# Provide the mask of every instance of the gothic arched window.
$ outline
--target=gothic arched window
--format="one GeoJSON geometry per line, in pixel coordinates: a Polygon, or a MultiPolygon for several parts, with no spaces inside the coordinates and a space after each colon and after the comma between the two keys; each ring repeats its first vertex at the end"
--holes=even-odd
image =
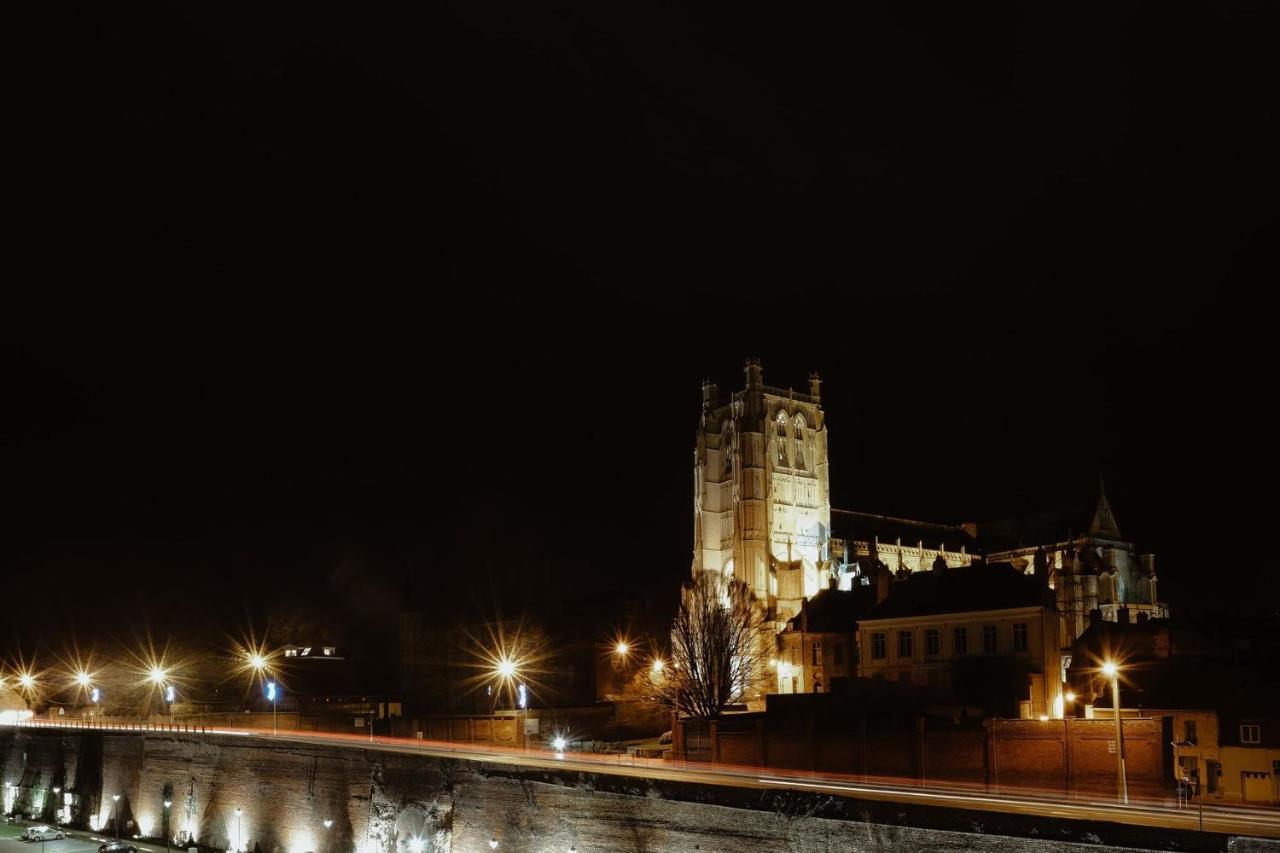
{"type": "Polygon", "coordinates": [[[794,463],[794,467],[802,471],[807,470],[806,464],[807,454],[807,439],[804,419],[797,414],[794,424],[794,433],[795,447],[793,455],[794,463]]]}
{"type": "Polygon", "coordinates": [[[776,464],[783,467],[789,467],[788,454],[788,438],[786,426],[786,418],[784,413],[779,413],[776,424],[775,450],[776,456],[776,464]]]}
{"type": "Polygon", "coordinates": [[[732,443],[732,433],[727,429],[722,433],[721,444],[721,451],[722,473],[727,477],[731,477],[733,472],[734,453],[732,443]]]}

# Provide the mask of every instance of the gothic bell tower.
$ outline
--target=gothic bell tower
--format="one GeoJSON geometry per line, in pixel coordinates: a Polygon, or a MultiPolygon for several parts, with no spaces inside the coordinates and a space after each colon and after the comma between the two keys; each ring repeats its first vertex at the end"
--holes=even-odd
{"type": "Polygon", "coordinates": [[[724,398],[710,379],[703,382],[702,408],[696,440],[694,466],[694,541],[693,572],[712,571],[730,575],[746,583],[779,625],[799,611],[801,603],[822,588],[829,565],[830,508],[826,428],[817,373],[810,376],[808,393],[764,386],[759,359],[746,360],[744,388],[724,398]]]}

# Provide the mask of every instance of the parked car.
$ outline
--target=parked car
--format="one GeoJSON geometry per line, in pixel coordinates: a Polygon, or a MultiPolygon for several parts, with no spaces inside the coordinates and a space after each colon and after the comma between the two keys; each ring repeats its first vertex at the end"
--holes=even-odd
{"type": "Polygon", "coordinates": [[[98,853],[138,853],[137,848],[127,842],[118,840],[113,840],[102,843],[98,849],[98,853]]]}
{"type": "Polygon", "coordinates": [[[28,841],[40,841],[61,840],[65,838],[64,832],[57,828],[45,825],[26,827],[21,836],[22,839],[28,841]]]}

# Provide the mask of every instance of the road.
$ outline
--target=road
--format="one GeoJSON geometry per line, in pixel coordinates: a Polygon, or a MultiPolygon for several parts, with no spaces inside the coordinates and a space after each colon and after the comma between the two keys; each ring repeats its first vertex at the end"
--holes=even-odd
{"type": "Polygon", "coordinates": [[[759,790],[800,790],[872,800],[1038,816],[1113,822],[1154,827],[1280,838],[1280,809],[1213,802],[1204,803],[1202,819],[1194,801],[1182,809],[1172,800],[1131,801],[1128,805],[1092,796],[1064,797],[1061,792],[1026,790],[991,792],[982,787],[919,784],[901,780],[858,777],[622,756],[471,745],[445,742],[313,732],[234,729],[209,729],[209,733],[313,745],[327,744],[389,752],[488,762],[508,766],[609,774],[634,778],[701,783],[759,790]]]}
{"type": "MultiPolygon", "coordinates": [[[[28,842],[22,840],[19,836],[26,826],[36,824],[30,820],[11,825],[0,823],[0,853],[96,853],[99,845],[104,841],[113,840],[112,836],[63,828],[67,836],[63,841],[28,842]]],[[[164,853],[166,848],[136,841],[130,841],[141,853],[164,853]]]]}

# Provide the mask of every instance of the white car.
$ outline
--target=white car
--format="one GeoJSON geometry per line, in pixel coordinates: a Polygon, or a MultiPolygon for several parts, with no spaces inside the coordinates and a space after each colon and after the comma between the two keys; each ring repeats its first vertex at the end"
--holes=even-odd
{"type": "Polygon", "coordinates": [[[64,832],[58,828],[42,825],[25,828],[21,836],[22,839],[28,841],[39,841],[62,840],[65,838],[64,832]]]}

